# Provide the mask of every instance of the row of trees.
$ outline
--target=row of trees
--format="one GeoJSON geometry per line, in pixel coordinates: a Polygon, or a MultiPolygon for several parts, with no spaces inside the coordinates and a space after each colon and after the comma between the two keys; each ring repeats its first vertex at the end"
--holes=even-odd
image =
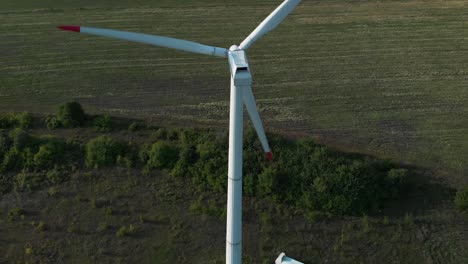
{"type": "MultiPolygon", "coordinates": [[[[261,148],[253,130],[249,130],[246,137],[244,155],[244,175],[243,180],[244,192],[247,196],[262,197],[278,202],[291,204],[309,211],[319,211],[334,215],[357,214],[368,213],[381,207],[385,201],[397,197],[403,188],[408,172],[391,163],[367,157],[349,156],[334,152],[309,140],[289,141],[278,136],[270,135],[272,148],[277,151],[273,162],[268,161],[261,152],[261,148]]],[[[76,142],[69,142],[53,137],[35,137],[20,129],[14,129],[7,135],[3,133],[0,137],[0,169],[4,186],[14,186],[14,175],[7,172],[18,171],[43,174],[54,169],[68,170],[72,167],[87,167],[92,169],[112,166],[139,167],[146,172],[156,169],[165,170],[175,177],[187,177],[201,189],[225,192],[227,181],[227,135],[211,131],[181,130],[168,130],[161,128],[154,133],[152,138],[147,144],[139,146],[107,136],[99,136],[84,144],[76,142]]],[[[25,174],[21,174],[21,179],[24,183],[25,174]]],[[[5,191],[11,189],[4,187],[5,191]]]]}
{"type": "MultiPolygon", "coordinates": [[[[40,186],[38,178],[51,182],[49,178],[53,178],[72,168],[86,167],[93,169],[111,166],[117,166],[141,168],[146,172],[153,170],[166,170],[171,176],[190,178],[193,183],[201,189],[225,192],[227,184],[228,133],[211,130],[177,129],[156,129],[146,144],[137,145],[105,135],[92,139],[88,142],[71,142],[49,136],[35,137],[20,128],[0,133],[0,168],[3,193],[16,186],[40,186]],[[51,170],[56,170],[50,177],[41,177],[51,170]],[[23,171],[15,176],[10,172],[23,171]],[[28,178],[35,184],[28,185],[28,178]]],[[[253,129],[248,129],[244,137],[244,168],[243,187],[245,195],[270,199],[275,202],[290,204],[312,213],[321,212],[331,215],[344,215],[369,213],[382,207],[385,201],[396,198],[404,188],[408,171],[389,162],[368,157],[335,152],[308,139],[294,141],[275,135],[269,135],[270,144],[275,153],[275,161],[269,162],[261,151],[261,146],[253,129]]],[[[81,125],[86,115],[79,104],[73,103],[60,107],[56,117],[62,127],[72,127],[81,125]]]]}

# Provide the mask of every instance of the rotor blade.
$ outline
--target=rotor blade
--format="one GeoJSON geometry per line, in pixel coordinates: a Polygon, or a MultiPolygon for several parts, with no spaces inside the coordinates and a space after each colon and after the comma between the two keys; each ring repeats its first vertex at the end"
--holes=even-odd
{"type": "Polygon", "coordinates": [[[75,26],[70,26],[62,25],[57,28],[64,30],[77,32],[120,39],[148,44],[163,47],[179,50],[195,53],[217,56],[222,57],[226,57],[227,50],[223,48],[209,46],[194,42],[172,38],[152,35],[122,31],[106,29],[95,28],[75,26]]]}
{"type": "Polygon", "coordinates": [[[258,136],[262,146],[269,160],[272,160],[272,153],[267,140],[262,123],[262,122],[259,115],[255,101],[254,95],[253,95],[251,87],[249,86],[244,90],[243,95],[243,100],[247,110],[258,136]]]}
{"type": "Polygon", "coordinates": [[[240,49],[247,49],[260,38],[277,27],[294,9],[302,0],[286,0],[278,7],[258,26],[239,46],[240,49]]]}

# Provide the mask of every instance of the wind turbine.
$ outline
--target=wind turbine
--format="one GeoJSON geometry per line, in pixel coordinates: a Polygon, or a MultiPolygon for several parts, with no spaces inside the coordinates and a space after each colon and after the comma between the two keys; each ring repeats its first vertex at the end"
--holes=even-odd
{"type": "MultiPolygon", "coordinates": [[[[242,139],[243,131],[243,103],[246,108],[268,159],[272,160],[273,156],[266,137],[251,88],[252,78],[247,57],[246,50],[264,35],[276,28],[294,9],[302,0],[286,0],[275,9],[239,46],[233,45],[228,50],[224,48],[209,46],[194,42],[172,38],[138,33],[96,28],[65,25],[58,26],[61,30],[65,30],[132,41],[189,52],[228,58],[231,76],[229,144],[228,179],[227,220],[226,251],[226,264],[240,264],[242,255],[242,157],[243,143],[242,139]]],[[[282,252],[275,263],[302,263],[286,257],[282,252]]]]}

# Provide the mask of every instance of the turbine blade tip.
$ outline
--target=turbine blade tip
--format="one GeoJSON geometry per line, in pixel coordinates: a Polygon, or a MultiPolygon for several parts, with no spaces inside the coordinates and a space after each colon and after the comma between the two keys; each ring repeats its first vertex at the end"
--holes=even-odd
{"type": "Polygon", "coordinates": [[[268,159],[268,160],[272,161],[273,160],[273,156],[271,151],[269,152],[267,152],[266,155],[268,159]]]}
{"type": "Polygon", "coordinates": [[[58,27],[58,28],[66,31],[80,32],[80,26],[66,25],[61,25],[59,26],[58,27]]]}

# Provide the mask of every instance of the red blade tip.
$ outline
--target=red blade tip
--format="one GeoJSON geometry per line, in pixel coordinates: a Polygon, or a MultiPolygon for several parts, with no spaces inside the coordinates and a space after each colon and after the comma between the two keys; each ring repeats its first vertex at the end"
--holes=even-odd
{"type": "Polygon", "coordinates": [[[267,152],[266,155],[268,159],[268,160],[272,161],[273,160],[273,156],[271,151],[269,152],[267,152]]]}
{"type": "Polygon", "coordinates": [[[59,26],[58,27],[58,28],[66,31],[80,32],[80,26],[63,25],[61,25],[59,26]]]}

